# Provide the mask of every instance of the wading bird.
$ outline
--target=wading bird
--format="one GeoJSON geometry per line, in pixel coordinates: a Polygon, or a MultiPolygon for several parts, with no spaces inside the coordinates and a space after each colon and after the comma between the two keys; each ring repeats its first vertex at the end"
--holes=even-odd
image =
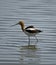
{"type": "Polygon", "coordinates": [[[43,31],[37,29],[33,26],[32,25],[25,28],[24,22],[25,21],[21,20],[19,22],[14,25],[11,26],[14,26],[19,24],[20,25],[23,32],[28,36],[28,41],[29,39],[28,44],[29,46],[30,44],[30,38],[31,36],[35,37],[35,38],[38,42],[37,36],[36,38],[36,34],[40,33],[41,32],[43,31]]]}

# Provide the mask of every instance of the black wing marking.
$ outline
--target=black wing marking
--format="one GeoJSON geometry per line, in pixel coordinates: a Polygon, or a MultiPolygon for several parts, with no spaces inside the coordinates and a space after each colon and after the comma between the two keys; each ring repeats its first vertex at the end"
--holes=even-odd
{"type": "Polygon", "coordinates": [[[25,29],[32,28],[33,28],[35,27],[31,25],[31,26],[26,27],[25,29]]]}

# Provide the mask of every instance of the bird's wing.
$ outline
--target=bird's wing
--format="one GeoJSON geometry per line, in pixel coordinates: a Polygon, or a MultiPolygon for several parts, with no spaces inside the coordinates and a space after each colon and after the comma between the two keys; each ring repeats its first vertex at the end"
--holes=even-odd
{"type": "Polygon", "coordinates": [[[42,32],[42,31],[35,28],[33,27],[35,26],[29,26],[24,29],[29,33],[37,33],[42,32]]]}
{"type": "Polygon", "coordinates": [[[28,31],[26,32],[33,33],[37,33],[37,29],[33,28],[28,28],[24,30],[28,31]]]}

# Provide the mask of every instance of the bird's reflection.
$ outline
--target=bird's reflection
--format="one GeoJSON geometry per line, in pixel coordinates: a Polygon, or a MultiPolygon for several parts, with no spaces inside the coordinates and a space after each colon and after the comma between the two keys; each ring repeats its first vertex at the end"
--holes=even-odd
{"type": "Polygon", "coordinates": [[[21,46],[21,50],[25,49],[26,51],[26,49],[29,50],[37,50],[37,49],[36,45],[28,45],[24,46],[21,46]]]}
{"type": "Polygon", "coordinates": [[[25,62],[32,63],[33,63],[33,59],[35,64],[36,63],[38,62],[39,64],[40,60],[40,58],[39,47],[38,49],[36,45],[28,45],[26,46],[21,46],[20,51],[21,49],[20,53],[20,57],[21,63],[23,62],[27,63],[25,62]]]}

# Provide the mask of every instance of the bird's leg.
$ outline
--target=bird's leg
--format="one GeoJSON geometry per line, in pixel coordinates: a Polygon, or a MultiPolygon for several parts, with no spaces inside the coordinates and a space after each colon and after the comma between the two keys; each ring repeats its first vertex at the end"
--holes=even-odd
{"type": "Polygon", "coordinates": [[[37,41],[38,43],[38,40],[36,36],[35,37],[35,38],[37,41]]]}
{"type": "Polygon", "coordinates": [[[30,44],[30,36],[28,36],[28,41],[29,39],[28,43],[28,47],[30,44]]]}

